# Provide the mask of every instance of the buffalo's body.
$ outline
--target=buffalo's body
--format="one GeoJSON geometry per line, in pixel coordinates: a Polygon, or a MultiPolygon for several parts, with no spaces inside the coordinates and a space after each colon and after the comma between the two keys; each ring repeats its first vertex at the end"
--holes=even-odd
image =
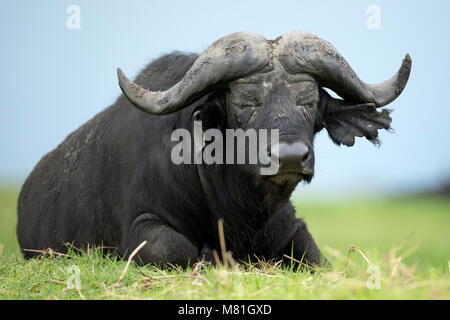
{"type": "MultiPolygon", "coordinates": [[[[217,221],[222,218],[227,247],[238,260],[256,256],[267,259],[280,258],[287,254],[311,264],[320,264],[320,252],[302,220],[297,218],[289,197],[299,181],[310,182],[314,174],[314,138],[316,133],[325,128],[335,144],[354,145],[355,137],[364,137],[374,143],[378,143],[378,130],[390,128],[391,118],[387,109],[378,110],[395,100],[405,88],[411,69],[411,58],[407,54],[398,72],[388,80],[377,84],[368,84],[361,80],[346,61],[331,44],[306,31],[291,31],[271,41],[258,34],[243,32],[234,33],[217,40],[201,56],[177,53],[165,56],[153,62],[132,83],[119,68],[118,78],[123,94],[116,103],[95,117],[72,134],[56,149],[43,158],[25,182],[19,198],[17,236],[25,255],[32,255],[39,249],[51,248],[62,252],[68,242],[78,247],[97,244],[116,248],[123,255],[147,241],[135,258],[140,262],[187,265],[203,258],[213,260],[213,249],[220,249],[217,221]],[[205,151],[225,136],[223,143],[234,142],[234,137],[226,135],[231,131],[271,132],[270,144],[247,150],[235,145],[238,155],[248,157],[267,152],[278,168],[269,174],[262,173],[264,161],[236,164],[235,149],[213,151],[218,160],[207,164],[176,164],[171,154],[176,143],[171,139],[176,128],[195,137],[188,147],[203,145],[205,151]],[[195,133],[200,122],[206,134],[197,141],[195,133]],[[333,98],[323,88],[334,90],[342,99],[333,98]],[[213,139],[207,138],[207,132],[218,133],[213,139]]],[[[256,145],[256,139],[249,138],[248,145],[256,145]]],[[[204,149],[194,148],[195,156],[204,149]]]]}
{"type": "MultiPolygon", "coordinates": [[[[219,248],[217,220],[224,217],[226,243],[236,259],[256,255],[270,259],[294,252],[300,258],[304,255],[310,262],[319,263],[320,253],[302,221],[295,218],[295,211],[289,200],[273,201],[274,205],[261,206],[266,199],[266,190],[255,190],[250,178],[235,170],[233,166],[221,166],[205,170],[202,183],[197,165],[175,165],[170,161],[171,145],[170,135],[177,128],[192,129],[192,114],[195,108],[205,102],[207,96],[178,112],[163,116],[149,115],[133,107],[122,95],[116,103],[99,114],[73,133],[53,151],[44,156],[25,182],[19,197],[17,234],[21,249],[44,249],[49,247],[59,251],[65,250],[67,242],[81,248],[87,245],[101,245],[118,247],[121,254],[128,253],[146,239],[149,243],[139,257],[145,262],[171,263],[184,265],[189,261],[193,262],[207,252],[205,244],[212,248],[219,248]]],[[[154,91],[168,89],[182,78],[198,56],[175,53],[152,62],[137,78],[135,82],[154,91]]],[[[24,251],[25,256],[32,256],[34,252],[24,251]]]]}

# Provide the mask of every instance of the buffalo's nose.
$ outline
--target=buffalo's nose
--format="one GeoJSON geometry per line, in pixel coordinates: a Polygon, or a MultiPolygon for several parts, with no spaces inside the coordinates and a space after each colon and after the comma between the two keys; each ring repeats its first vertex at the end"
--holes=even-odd
{"type": "Polygon", "coordinates": [[[304,143],[299,142],[290,144],[286,143],[281,143],[279,146],[279,153],[280,168],[286,169],[293,168],[297,168],[301,167],[303,163],[307,160],[310,154],[310,148],[304,143]]]}

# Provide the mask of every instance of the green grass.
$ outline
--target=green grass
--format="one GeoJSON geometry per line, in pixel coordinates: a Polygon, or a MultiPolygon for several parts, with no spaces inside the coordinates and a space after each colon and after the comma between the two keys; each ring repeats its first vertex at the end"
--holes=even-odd
{"type": "Polygon", "coordinates": [[[214,268],[201,264],[183,271],[174,269],[164,270],[151,266],[139,267],[131,264],[122,281],[117,283],[127,263],[114,256],[103,256],[100,249],[92,249],[80,255],[70,251],[68,256],[51,255],[44,259],[25,260],[21,258],[15,238],[16,209],[17,191],[2,190],[0,196],[0,299],[236,299],[450,299],[450,200],[438,198],[409,198],[389,200],[379,200],[371,199],[348,202],[323,203],[295,201],[300,216],[305,218],[314,237],[333,265],[332,270],[319,270],[315,273],[302,272],[265,262],[253,265],[214,268]],[[372,274],[367,272],[370,264],[378,266],[381,278],[380,289],[369,289],[366,282],[372,274]],[[73,265],[80,269],[80,289],[67,287],[67,281],[74,278],[73,265]],[[357,248],[349,253],[349,248],[353,245],[357,248]]]}
{"type": "Polygon", "coordinates": [[[17,220],[16,211],[17,205],[18,191],[9,189],[0,189],[0,254],[3,250],[3,253],[17,253],[19,249],[15,234],[15,228],[17,220]]]}
{"type": "Polygon", "coordinates": [[[374,259],[378,259],[390,249],[406,240],[408,245],[417,249],[406,258],[407,262],[417,262],[424,267],[439,267],[447,264],[450,259],[450,199],[434,197],[420,197],[406,198],[371,200],[371,199],[340,203],[317,203],[303,204],[300,200],[295,201],[298,214],[304,218],[309,227],[310,231],[321,247],[324,245],[341,250],[347,249],[352,245],[370,252],[374,259]]]}

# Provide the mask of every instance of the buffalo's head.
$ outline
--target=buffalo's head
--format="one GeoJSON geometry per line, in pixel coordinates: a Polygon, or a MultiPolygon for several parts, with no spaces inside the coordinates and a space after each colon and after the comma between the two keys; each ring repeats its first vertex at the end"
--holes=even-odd
{"type": "Polygon", "coordinates": [[[269,181],[278,186],[288,185],[292,188],[302,179],[310,182],[314,171],[313,141],[315,133],[326,127],[331,138],[336,144],[353,145],[356,137],[365,137],[376,144],[379,129],[389,129],[391,119],[387,110],[377,111],[398,97],[406,85],[411,70],[411,59],[407,54],[399,71],[390,79],[379,84],[367,84],[360,79],[345,60],[331,44],[310,33],[301,31],[294,31],[283,35],[275,40],[268,40],[257,34],[241,32],[229,35],[218,40],[198,58],[180,82],[163,92],[152,92],[141,87],[132,82],[118,69],[119,84],[126,97],[138,108],[151,114],[161,115],[175,112],[204,96],[213,92],[221,92],[221,99],[211,99],[221,105],[222,113],[227,128],[279,129],[278,155],[280,162],[280,168],[277,174],[267,178],[269,181]],[[339,95],[342,99],[333,98],[322,88],[329,88],[339,95]]]}

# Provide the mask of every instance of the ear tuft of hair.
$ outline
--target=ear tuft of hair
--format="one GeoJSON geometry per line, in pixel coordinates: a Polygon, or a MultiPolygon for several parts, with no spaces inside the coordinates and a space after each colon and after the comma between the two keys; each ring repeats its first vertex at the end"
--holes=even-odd
{"type": "Polygon", "coordinates": [[[328,96],[326,105],[322,119],[322,124],[327,130],[333,142],[339,145],[353,146],[355,142],[355,137],[364,137],[378,147],[381,143],[378,137],[378,130],[382,129],[391,130],[390,125],[392,121],[390,114],[391,110],[385,109],[378,111],[373,103],[354,103],[343,100],[335,99],[328,96]]]}

